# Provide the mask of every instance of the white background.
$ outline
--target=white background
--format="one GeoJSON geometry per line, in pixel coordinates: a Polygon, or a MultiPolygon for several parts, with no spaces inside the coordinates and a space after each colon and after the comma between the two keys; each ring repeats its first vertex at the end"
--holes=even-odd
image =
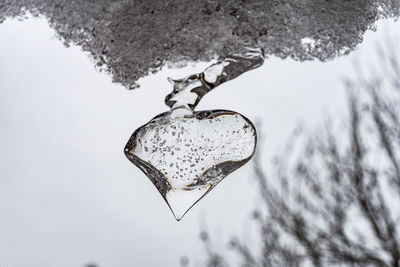
{"type": "MultiPolygon", "coordinates": [[[[145,176],[124,157],[123,148],[133,131],[156,115],[168,109],[162,102],[171,89],[165,77],[180,78],[192,73],[193,69],[166,71],[143,79],[141,89],[129,91],[117,84],[113,84],[108,74],[97,72],[88,56],[77,47],[65,48],[43,19],[30,19],[24,21],[8,20],[0,25],[0,267],[82,266],[89,262],[96,262],[102,267],[158,266],[179,266],[179,258],[183,255],[189,256],[192,264],[200,261],[204,253],[198,237],[201,227],[206,226],[214,236],[217,246],[224,248],[229,236],[235,234],[251,243],[251,230],[248,226],[250,212],[257,204],[257,198],[251,175],[251,163],[228,177],[190,211],[181,222],[176,222],[157,190],[145,176]]],[[[378,44],[400,29],[398,22],[379,22],[377,32],[368,32],[363,43],[350,56],[342,57],[326,63],[316,62],[296,62],[290,59],[283,60],[272,57],[268,58],[263,66],[221,86],[204,97],[197,109],[227,109],[239,112],[253,120],[261,120],[264,141],[261,145],[267,162],[269,156],[279,152],[295,126],[301,122],[312,129],[329,114],[332,118],[344,117],[346,104],[342,78],[351,77],[355,60],[367,65],[378,44]]],[[[198,64],[197,71],[204,69],[208,64],[198,64]]]]}

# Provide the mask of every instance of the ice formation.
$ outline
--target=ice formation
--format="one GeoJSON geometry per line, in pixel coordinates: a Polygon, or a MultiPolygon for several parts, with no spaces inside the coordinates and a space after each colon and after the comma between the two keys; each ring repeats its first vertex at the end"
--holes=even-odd
{"type": "Polygon", "coordinates": [[[99,67],[108,70],[112,75],[115,82],[119,82],[129,88],[137,87],[137,80],[151,72],[156,72],[167,63],[180,65],[188,61],[208,61],[212,59],[223,58],[227,55],[236,53],[242,49],[237,39],[252,43],[264,49],[266,55],[275,55],[283,58],[291,57],[297,60],[309,60],[314,59],[327,60],[349,52],[361,42],[363,34],[367,29],[373,28],[376,20],[385,17],[398,17],[400,0],[353,0],[349,1],[319,0],[202,0],[195,1],[177,0],[94,0],[90,1],[68,0],[0,0],[0,22],[9,17],[22,17],[28,12],[45,17],[61,39],[67,44],[77,44],[90,53],[99,67]]]}
{"type": "Polygon", "coordinates": [[[223,110],[216,110],[195,112],[191,115],[175,116],[173,110],[159,115],[133,133],[125,148],[125,153],[129,160],[145,173],[159,191],[170,207],[176,219],[180,220],[191,207],[229,174],[243,165],[254,155],[256,144],[256,130],[252,123],[245,117],[235,112],[223,110]]]}

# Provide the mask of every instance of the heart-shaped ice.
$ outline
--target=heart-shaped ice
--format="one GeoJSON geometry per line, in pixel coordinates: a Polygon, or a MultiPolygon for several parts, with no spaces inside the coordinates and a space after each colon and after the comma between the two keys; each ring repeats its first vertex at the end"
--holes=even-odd
{"type": "Polygon", "coordinates": [[[247,118],[235,112],[223,110],[213,110],[195,112],[191,115],[174,117],[172,111],[160,114],[134,132],[125,148],[125,153],[129,160],[144,172],[157,188],[170,207],[176,219],[180,220],[187,211],[216,185],[229,174],[246,163],[254,154],[257,140],[255,127],[247,118]]]}

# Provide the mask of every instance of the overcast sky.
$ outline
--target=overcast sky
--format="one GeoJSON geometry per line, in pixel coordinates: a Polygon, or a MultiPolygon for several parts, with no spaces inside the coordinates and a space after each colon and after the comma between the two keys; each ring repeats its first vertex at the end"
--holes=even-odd
{"type": "MultiPolygon", "coordinates": [[[[178,266],[180,256],[185,255],[200,260],[203,253],[198,234],[203,224],[216,236],[217,244],[223,246],[232,233],[252,239],[246,222],[253,207],[257,205],[256,191],[252,184],[250,164],[230,175],[192,209],[180,222],[176,222],[164,200],[145,175],[125,158],[123,148],[134,130],[158,114],[167,110],[163,100],[171,89],[165,77],[180,78],[192,73],[193,69],[170,70],[143,79],[141,89],[130,91],[112,82],[106,73],[96,71],[90,58],[77,47],[65,48],[43,19],[29,19],[24,21],[8,20],[0,26],[0,267],[14,267],[81,266],[89,262],[96,262],[102,267],[163,266],[178,266]]],[[[221,86],[204,97],[197,109],[227,109],[239,112],[252,120],[261,119],[264,141],[261,145],[266,158],[281,150],[287,137],[298,123],[302,122],[311,128],[319,124],[326,115],[339,118],[345,115],[345,96],[341,78],[351,75],[356,58],[363,64],[370,62],[376,46],[385,38],[400,31],[400,23],[379,23],[377,32],[368,32],[358,50],[349,56],[338,58],[328,63],[306,62],[268,58],[263,66],[221,86]]],[[[208,64],[199,64],[197,70],[203,70],[208,64]]]]}

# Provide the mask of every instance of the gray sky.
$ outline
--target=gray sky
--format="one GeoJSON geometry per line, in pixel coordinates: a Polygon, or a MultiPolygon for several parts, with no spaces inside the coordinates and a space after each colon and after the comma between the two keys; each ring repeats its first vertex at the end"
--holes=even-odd
{"type": "MultiPolygon", "coordinates": [[[[251,210],[257,203],[256,191],[252,185],[251,168],[249,164],[229,176],[189,212],[181,222],[176,222],[163,199],[145,175],[125,158],[123,148],[134,130],[168,108],[162,102],[171,89],[165,77],[180,78],[192,73],[194,69],[169,70],[143,79],[142,88],[129,92],[121,86],[113,83],[108,75],[95,70],[90,59],[76,47],[65,48],[44,20],[30,19],[25,21],[9,20],[0,25],[0,171],[0,267],[82,266],[88,262],[97,262],[101,267],[156,266],[178,266],[180,255],[186,255],[193,259],[200,259],[203,252],[198,237],[201,225],[206,224],[211,233],[216,234],[217,244],[223,246],[231,234],[245,236],[252,232],[246,223],[251,210]]],[[[352,54],[327,63],[294,61],[268,58],[263,66],[223,85],[205,96],[197,109],[225,109],[237,111],[253,120],[259,118],[263,123],[264,142],[262,146],[266,158],[282,149],[286,138],[300,121],[312,128],[320,122],[324,116],[341,117],[345,112],[345,100],[341,77],[351,74],[355,58],[367,64],[377,44],[390,32],[394,35],[400,28],[398,23],[379,23],[378,32],[368,32],[358,50],[352,54]]],[[[197,71],[203,70],[208,64],[199,64],[197,71]]]]}

